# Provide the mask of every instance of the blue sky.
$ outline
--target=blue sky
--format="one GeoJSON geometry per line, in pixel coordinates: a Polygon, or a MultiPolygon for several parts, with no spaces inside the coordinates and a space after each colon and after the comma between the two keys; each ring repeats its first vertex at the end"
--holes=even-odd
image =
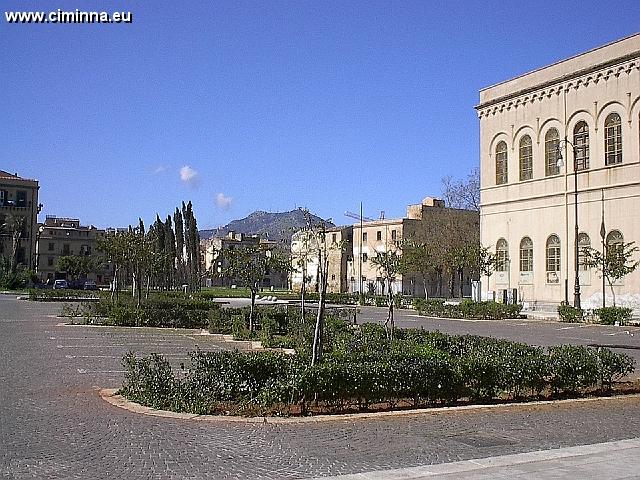
{"type": "Polygon", "coordinates": [[[217,226],[256,210],[283,211],[303,206],[338,223],[351,223],[343,211],[357,211],[362,200],[366,216],[376,216],[384,209],[387,217],[404,216],[406,205],[440,193],[442,176],[464,177],[479,163],[478,122],[474,109],[481,88],[640,31],[640,1],[595,2],[321,1],[181,1],[3,0],[4,10],[85,10],[132,11],[132,25],[20,25],[0,23],[0,169],[39,180],[43,214],[78,217],[87,225],[122,226],[168,214],[183,200],[192,200],[200,228],[217,226]]]}

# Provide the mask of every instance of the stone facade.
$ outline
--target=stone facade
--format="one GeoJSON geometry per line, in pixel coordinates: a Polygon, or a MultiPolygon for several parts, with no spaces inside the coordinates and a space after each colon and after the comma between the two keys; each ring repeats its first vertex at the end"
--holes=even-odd
{"type": "Polygon", "coordinates": [[[56,279],[69,279],[66,272],[57,270],[57,260],[63,256],[91,256],[95,258],[99,266],[96,270],[88,273],[86,279],[94,281],[98,284],[108,284],[111,280],[111,268],[108,263],[102,261],[102,256],[97,250],[97,241],[105,236],[106,231],[92,226],[82,226],[79,219],[58,217],[47,215],[44,223],[40,224],[37,251],[38,266],[37,273],[40,281],[50,283],[56,279]]]}
{"type": "MultiPolygon", "coordinates": [[[[442,200],[427,197],[419,204],[407,206],[407,218],[393,219],[382,219],[353,224],[353,259],[348,266],[348,291],[353,292],[375,293],[379,295],[384,294],[383,280],[377,266],[371,262],[371,258],[375,257],[377,253],[393,250],[400,250],[403,241],[410,240],[427,243],[435,242],[445,225],[455,225],[455,234],[469,238],[471,243],[475,243],[478,233],[478,212],[474,211],[447,208],[442,200]],[[362,286],[357,279],[362,278],[362,286]]],[[[413,273],[397,274],[393,286],[394,292],[414,296],[424,296],[425,287],[420,275],[413,273]]],[[[427,281],[426,289],[429,296],[448,296],[447,287],[451,279],[445,275],[438,275],[434,273],[427,281]]],[[[471,295],[471,274],[464,274],[463,289],[465,295],[471,295]]],[[[454,290],[459,292],[459,284],[454,290]]]]}
{"type": "MultiPolygon", "coordinates": [[[[269,254],[278,248],[277,242],[269,241],[262,239],[256,235],[247,235],[235,232],[230,232],[224,237],[214,237],[201,240],[201,265],[203,272],[207,272],[204,279],[205,286],[219,286],[230,287],[236,283],[236,280],[223,274],[224,270],[227,265],[225,259],[225,252],[236,248],[259,247],[264,250],[265,254],[269,254]]],[[[279,272],[272,272],[263,279],[261,288],[287,288],[288,285],[287,274],[279,272]]]]}
{"type": "MultiPolygon", "coordinates": [[[[609,243],[640,241],[640,33],[487,88],[480,91],[480,104],[476,107],[480,121],[481,204],[481,243],[499,255],[498,271],[488,279],[488,292],[517,289],[519,298],[525,302],[556,303],[566,299],[572,302],[575,279],[575,243],[600,249],[602,244],[600,233],[603,216],[605,238],[609,243]],[[577,170],[578,240],[575,234],[575,174],[577,170]]],[[[578,262],[583,307],[592,308],[602,304],[602,282],[594,269],[586,266],[581,256],[578,262]]],[[[640,271],[636,271],[614,286],[619,302],[640,305],[640,271]]]]}
{"type": "Polygon", "coordinates": [[[41,207],[38,202],[38,194],[39,186],[36,180],[22,178],[17,175],[0,170],[0,254],[8,260],[11,255],[12,247],[12,239],[6,223],[10,220],[12,216],[24,219],[22,232],[16,252],[18,267],[30,270],[35,270],[36,254],[36,240],[38,232],[37,216],[41,207]]]}
{"type": "Polygon", "coordinates": [[[292,271],[290,277],[291,290],[300,291],[302,286],[303,276],[302,261],[306,264],[307,287],[308,291],[317,292],[319,288],[318,274],[319,270],[318,250],[323,247],[328,255],[328,269],[327,292],[332,293],[344,293],[348,291],[347,273],[349,260],[352,254],[353,228],[349,226],[326,229],[324,236],[324,247],[320,234],[307,229],[300,230],[292,235],[291,246],[291,253],[292,271]]]}

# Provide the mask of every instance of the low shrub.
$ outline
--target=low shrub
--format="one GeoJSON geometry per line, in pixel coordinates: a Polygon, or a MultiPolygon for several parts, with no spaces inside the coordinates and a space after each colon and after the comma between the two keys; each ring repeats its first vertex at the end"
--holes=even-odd
{"type": "MultiPolygon", "coordinates": [[[[475,336],[451,336],[438,332],[399,329],[394,342],[388,341],[383,326],[370,324],[351,326],[336,317],[327,322],[325,333],[327,341],[324,359],[311,368],[308,354],[286,355],[275,352],[195,352],[191,354],[191,364],[181,376],[175,377],[162,357],[154,356],[138,359],[130,354],[123,359],[127,368],[122,393],[132,400],[156,407],[161,406],[196,413],[287,412],[295,404],[304,412],[321,404],[323,411],[343,411],[355,408],[366,409],[375,404],[384,403],[391,407],[401,402],[410,402],[415,406],[439,403],[449,404],[466,399],[489,401],[538,395],[545,390],[560,394],[577,394],[597,385],[609,390],[613,382],[631,373],[634,368],[633,358],[603,349],[566,345],[545,349],[509,341],[475,336]]],[[[233,317],[234,329],[246,332],[246,317],[237,314],[233,317]]],[[[266,333],[274,331],[275,322],[271,319],[262,325],[266,333]]],[[[267,341],[276,343],[281,337],[270,334],[267,341]]],[[[310,340],[305,329],[305,344],[310,340]]]]}
{"type": "Polygon", "coordinates": [[[582,309],[574,307],[564,302],[562,302],[558,307],[557,311],[561,322],[576,323],[581,322],[583,318],[583,313],[582,309]]]}
{"type": "Polygon", "coordinates": [[[600,323],[608,325],[614,325],[617,321],[619,325],[623,325],[627,324],[630,318],[632,313],[632,309],[624,307],[605,307],[593,310],[598,317],[600,323]]]}
{"type": "Polygon", "coordinates": [[[448,318],[483,319],[495,319],[520,318],[520,312],[523,305],[515,304],[504,304],[492,301],[480,302],[475,302],[468,299],[465,299],[458,304],[449,304],[441,299],[428,300],[422,299],[413,299],[413,306],[420,314],[424,315],[448,318]]]}

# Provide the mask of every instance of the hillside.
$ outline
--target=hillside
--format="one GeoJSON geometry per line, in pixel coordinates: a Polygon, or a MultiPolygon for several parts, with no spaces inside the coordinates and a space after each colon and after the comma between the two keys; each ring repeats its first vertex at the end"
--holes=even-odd
{"type": "MultiPolygon", "coordinates": [[[[242,219],[232,221],[228,224],[217,229],[201,230],[200,233],[201,238],[210,238],[214,236],[218,237],[227,235],[231,231],[251,235],[256,234],[261,236],[261,238],[289,244],[292,233],[306,225],[308,220],[313,224],[317,224],[323,221],[321,218],[310,213],[306,213],[300,209],[296,209],[288,212],[271,213],[262,211],[257,211],[242,219]]],[[[328,222],[327,226],[334,226],[328,222]]]]}

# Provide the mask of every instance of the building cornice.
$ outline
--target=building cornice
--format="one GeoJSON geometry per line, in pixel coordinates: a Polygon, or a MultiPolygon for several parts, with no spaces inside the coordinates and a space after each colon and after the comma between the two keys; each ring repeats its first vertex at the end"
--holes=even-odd
{"type": "Polygon", "coordinates": [[[626,55],[557,77],[542,83],[515,91],[480,104],[475,107],[479,117],[487,116],[507,109],[553,96],[571,88],[577,88],[601,81],[608,81],[612,76],[617,78],[622,73],[630,74],[632,70],[640,70],[640,51],[636,51],[626,55]]]}

